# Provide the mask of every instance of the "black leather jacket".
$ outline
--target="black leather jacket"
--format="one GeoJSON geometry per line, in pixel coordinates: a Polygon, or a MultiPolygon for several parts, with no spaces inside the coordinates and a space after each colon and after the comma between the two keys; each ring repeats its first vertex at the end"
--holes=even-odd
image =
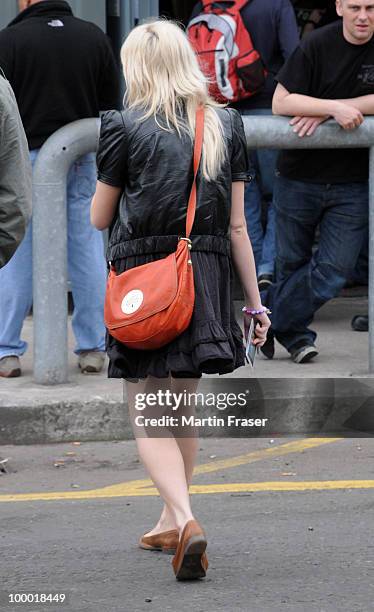
{"type": "MultiPolygon", "coordinates": [[[[163,130],[152,117],[142,122],[137,121],[140,115],[138,111],[107,111],[102,117],[100,141],[97,155],[98,179],[103,182],[123,189],[123,195],[111,227],[107,258],[112,261],[126,256],[162,252],[171,252],[175,250],[178,236],[185,235],[186,210],[193,177],[192,159],[193,147],[188,136],[179,137],[177,133],[163,130]]],[[[228,237],[231,203],[231,185],[233,181],[251,180],[242,118],[235,109],[218,109],[222,123],[227,149],[226,160],[217,179],[209,183],[199,172],[197,183],[198,192],[196,214],[191,236],[194,249],[229,253],[230,247],[228,237]]]]}

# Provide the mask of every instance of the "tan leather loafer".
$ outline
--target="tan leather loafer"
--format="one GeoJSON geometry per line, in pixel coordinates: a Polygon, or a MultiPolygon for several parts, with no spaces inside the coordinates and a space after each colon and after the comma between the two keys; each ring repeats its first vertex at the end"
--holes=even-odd
{"type": "Polygon", "coordinates": [[[163,532],[150,536],[143,535],[139,541],[139,545],[142,549],[151,550],[156,550],[161,551],[168,554],[174,554],[176,550],[178,543],[179,535],[177,529],[167,531],[163,532]]]}
{"type": "Polygon", "coordinates": [[[172,560],[173,569],[178,580],[191,580],[205,577],[208,566],[208,562],[205,551],[207,546],[207,541],[204,531],[196,520],[189,520],[186,524],[182,532],[176,551],[175,555],[172,560]]]}

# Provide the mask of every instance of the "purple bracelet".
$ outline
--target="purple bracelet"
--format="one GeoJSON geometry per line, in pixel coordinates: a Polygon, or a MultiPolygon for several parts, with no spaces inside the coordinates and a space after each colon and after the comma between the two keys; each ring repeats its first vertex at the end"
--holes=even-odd
{"type": "Polygon", "coordinates": [[[261,306],[261,308],[259,309],[249,309],[248,307],[244,306],[241,311],[247,314],[253,316],[265,313],[267,314],[271,314],[271,311],[265,306],[261,306]]]}

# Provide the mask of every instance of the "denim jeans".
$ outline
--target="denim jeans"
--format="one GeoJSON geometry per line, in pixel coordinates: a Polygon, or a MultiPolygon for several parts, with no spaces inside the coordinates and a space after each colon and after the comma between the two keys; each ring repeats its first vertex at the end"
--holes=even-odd
{"type": "Polygon", "coordinates": [[[368,218],[368,183],[320,184],[308,183],[277,177],[274,189],[274,204],[277,219],[276,232],[276,283],[268,290],[266,300],[272,311],[272,328],[277,339],[287,350],[292,351],[292,346],[301,341],[308,345],[314,344],[316,333],[308,328],[317,309],[330,299],[337,296],[354,271],[367,230],[368,218]],[[315,233],[318,224],[320,229],[318,249],[313,253],[315,233]]]}
{"type": "MultiPolygon", "coordinates": [[[[102,234],[90,225],[90,203],[95,189],[96,177],[95,156],[88,153],[71,166],[67,179],[68,252],[68,274],[71,282],[74,305],[72,325],[76,341],[75,353],[87,350],[105,351],[105,330],[103,318],[103,308],[106,280],[106,265],[104,256],[102,234]]],[[[4,268],[0,269],[0,358],[12,355],[21,356],[27,349],[27,343],[20,338],[24,320],[30,310],[32,303],[32,221],[28,228],[24,239],[13,257],[4,268]]],[[[34,150],[29,153],[33,165],[37,157],[38,150],[34,150]]],[[[51,201],[51,214],[53,217],[53,202],[51,201]]],[[[53,243],[48,247],[53,249],[53,243]]]]}
{"type": "MultiPolygon", "coordinates": [[[[247,223],[248,231],[251,241],[256,263],[257,272],[259,276],[265,274],[273,274],[274,270],[275,254],[275,215],[272,202],[273,198],[273,189],[276,164],[278,153],[276,150],[264,149],[259,149],[251,152],[251,160],[255,170],[257,179],[246,185],[245,192],[245,214],[247,223]],[[263,199],[266,203],[267,207],[267,214],[265,232],[262,223],[262,203],[263,199]]],[[[272,115],[271,109],[254,109],[241,111],[243,115],[272,115]]]]}
{"type": "Polygon", "coordinates": [[[368,259],[369,255],[368,251],[369,243],[369,233],[368,228],[367,229],[364,240],[357,263],[355,269],[353,276],[350,280],[359,285],[368,285],[368,259]]]}

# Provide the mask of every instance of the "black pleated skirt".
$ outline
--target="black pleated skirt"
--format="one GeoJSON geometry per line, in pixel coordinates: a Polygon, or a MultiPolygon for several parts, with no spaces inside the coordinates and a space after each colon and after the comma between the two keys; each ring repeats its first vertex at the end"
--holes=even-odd
{"type": "MultiPolygon", "coordinates": [[[[227,374],[244,364],[244,349],[242,332],[236,320],[232,296],[232,284],[233,278],[230,254],[199,250],[192,250],[191,254],[193,263],[195,290],[195,301],[194,310],[190,325],[183,333],[168,344],[156,350],[144,350],[130,349],[112,337],[107,332],[106,347],[110,362],[107,376],[114,378],[122,378],[130,380],[143,379],[150,375],[159,378],[167,378],[170,374],[177,378],[196,378],[204,374],[227,374]]],[[[132,268],[166,256],[170,253],[158,253],[154,254],[139,254],[122,257],[114,262],[117,274],[132,268]]]]}

